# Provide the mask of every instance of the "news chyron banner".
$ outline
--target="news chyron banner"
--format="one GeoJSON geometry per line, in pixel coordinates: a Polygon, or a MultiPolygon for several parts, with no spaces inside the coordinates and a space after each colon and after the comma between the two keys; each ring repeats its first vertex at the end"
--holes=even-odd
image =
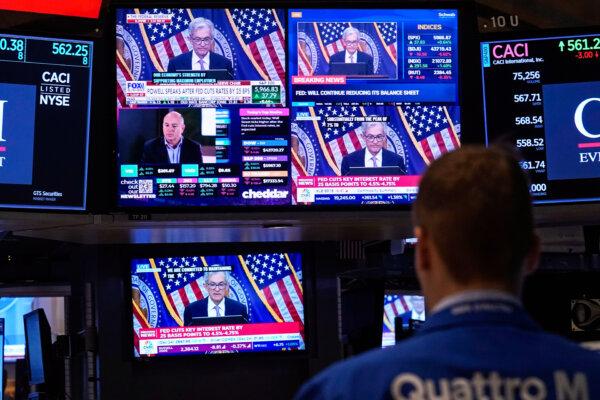
{"type": "Polygon", "coordinates": [[[91,84],[92,42],[0,34],[0,208],[35,208],[81,210],[85,209],[91,84]]]}
{"type": "Polygon", "coordinates": [[[305,349],[303,277],[301,255],[297,253],[259,253],[218,256],[191,256],[136,259],[131,262],[134,352],[136,357],[150,357],[171,355],[246,352],[273,352],[305,349]]]}
{"type": "Polygon", "coordinates": [[[546,203],[600,200],[600,34],[596,28],[577,35],[536,37],[481,43],[482,70],[484,81],[484,99],[487,142],[492,143],[499,138],[510,139],[523,155],[521,167],[529,173],[531,180],[530,193],[537,203],[546,203]]]}

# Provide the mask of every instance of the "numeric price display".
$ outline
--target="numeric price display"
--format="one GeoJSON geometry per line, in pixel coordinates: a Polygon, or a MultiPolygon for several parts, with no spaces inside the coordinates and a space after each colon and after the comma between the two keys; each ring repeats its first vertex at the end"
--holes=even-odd
{"type": "Polygon", "coordinates": [[[575,36],[540,37],[481,42],[484,112],[487,144],[509,134],[513,144],[522,154],[521,167],[530,175],[531,183],[530,192],[536,201],[549,202],[600,199],[600,117],[600,101],[596,101],[600,87],[600,35],[594,33],[575,36]]]}

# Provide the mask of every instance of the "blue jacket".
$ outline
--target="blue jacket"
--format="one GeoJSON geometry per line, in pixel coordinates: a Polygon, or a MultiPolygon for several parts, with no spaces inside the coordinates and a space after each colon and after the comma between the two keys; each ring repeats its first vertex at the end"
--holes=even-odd
{"type": "Polygon", "coordinates": [[[458,304],[434,314],[424,323],[414,337],[387,349],[372,351],[337,364],[321,373],[304,385],[296,396],[296,400],[343,399],[380,399],[417,400],[441,399],[518,400],[532,399],[595,400],[600,399],[600,356],[558,336],[546,333],[532,321],[521,307],[510,302],[491,300],[481,300],[458,304]]]}

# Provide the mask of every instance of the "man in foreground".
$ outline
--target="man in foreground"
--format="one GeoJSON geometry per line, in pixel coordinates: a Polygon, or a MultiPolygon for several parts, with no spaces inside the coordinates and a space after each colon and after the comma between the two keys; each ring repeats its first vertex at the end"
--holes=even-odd
{"type": "Polygon", "coordinates": [[[539,251],[538,239],[534,232],[532,211],[527,179],[516,160],[504,150],[472,147],[447,154],[432,164],[423,177],[413,211],[415,234],[418,239],[415,261],[417,275],[427,302],[429,318],[412,338],[385,350],[373,351],[338,364],[315,377],[299,391],[296,399],[420,399],[539,400],[543,399],[580,400],[600,399],[600,357],[560,337],[543,332],[524,311],[518,299],[524,276],[536,267],[539,251]]]}

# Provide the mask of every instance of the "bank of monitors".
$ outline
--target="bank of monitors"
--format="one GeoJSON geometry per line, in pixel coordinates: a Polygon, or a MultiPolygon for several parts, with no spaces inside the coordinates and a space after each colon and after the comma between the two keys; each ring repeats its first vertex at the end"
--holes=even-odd
{"type": "Polygon", "coordinates": [[[600,200],[600,27],[575,34],[564,35],[552,32],[541,35],[511,37],[507,39],[481,42],[481,52],[486,131],[486,139],[489,144],[500,139],[507,139],[521,151],[523,158],[521,165],[531,176],[531,193],[536,203],[549,203],[600,200]]]}
{"type": "Polygon", "coordinates": [[[203,255],[199,254],[137,259],[131,261],[132,304],[133,316],[134,356],[140,358],[181,355],[255,352],[273,352],[305,350],[304,307],[302,256],[298,253],[246,253],[227,255],[203,255]]]}
{"type": "Polygon", "coordinates": [[[84,210],[86,205],[86,188],[93,42],[52,38],[0,34],[0,208],[19,208],[69,210],[84,210]]]}
{"type": "Polygon", "coordinates": [[[415,198],[420,174],[433,159],[460,146],[458,9],[278,9],[256,8],[209,9],[204,8],[140,9],[116,9],[117,130],[118,138],[118,205],[127,208],[189,206],[336,206],[368,204],[408,204],[415,198]]]}
{"type": "Polygon", "coordinates": [[[384,297],[382,335],[381,348],[392,346],[402,339],[408,337],[424,322],[426,317],[425,308],[425,300],[421,293],[408,291],[386,290],[384,297]]]}

